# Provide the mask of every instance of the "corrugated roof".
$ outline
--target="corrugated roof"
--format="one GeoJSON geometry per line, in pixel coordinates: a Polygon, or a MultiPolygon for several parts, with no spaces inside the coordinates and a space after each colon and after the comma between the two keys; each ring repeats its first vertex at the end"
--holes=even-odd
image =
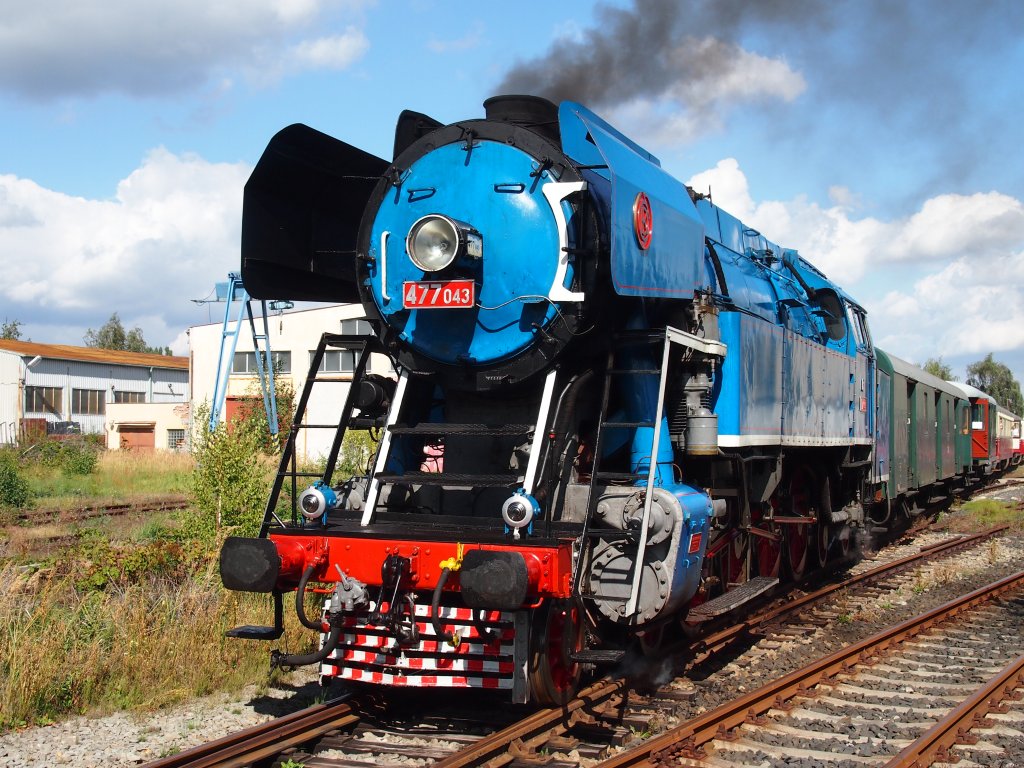
{"type": "Polygon", "coordinates": [[[184,356],[171,356],[103,349],[95,347],[84,347],[67,345],[47,344],[0,339],[0,350],[5,350],[25,356],[39,356],[46,358],[145,367],[153,367],[173,369],[188,369],[189,359],[184,356]]]}

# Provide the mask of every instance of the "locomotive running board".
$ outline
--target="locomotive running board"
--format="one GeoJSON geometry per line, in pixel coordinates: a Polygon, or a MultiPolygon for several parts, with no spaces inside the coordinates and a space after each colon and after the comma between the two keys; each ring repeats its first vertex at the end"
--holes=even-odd
{"type": "Polygon", "coordinates": [[[779,578],[762,576],[754,578],[716,598],[696,606],[689,611],[686,617],[687,621],[706,621],[720,616],[731,611],[761,595],[776,586],[779,582],[779,578]]]}

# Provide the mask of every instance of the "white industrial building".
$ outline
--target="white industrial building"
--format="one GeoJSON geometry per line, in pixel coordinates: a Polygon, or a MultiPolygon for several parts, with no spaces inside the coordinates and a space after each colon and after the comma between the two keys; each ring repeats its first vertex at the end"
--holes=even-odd
{"type": "Polygon", "coordinates": [[[108,447],[157,448],[181,448],[188,429],[188,358],[64,345],[58,345],[0,339],[0,444],[11,444],[45,434],[89,433],[105,434],[108,447]]]}
{"type": "MultiPolygon", "coordinates": [[[[268,316],[267,334],[272,358],[279,381],[287,381],[294,390],[297,401],[304,387],[314,351],[324,332],[348,335],[368,335],[372,331],[359,304],[343,304],[288,311],[268,316]]],[[[356,350],[334,349],[326,354],[308,403],[304,424],[337,424],[351,383],[357,357],[356,350]]],[[[216,387],[218,363],[225,331],[222,322],[194,326],[189,329],[192,405],[193,412],[204,403],[212,407],[216,387]]],[[[261,398],[255,353],[256,347],[247,319],[243,319],[230,367],[221,419],[231,420],[243,403],[261,398]]],[[[298,460],[315,460],[328,454],[334,436],[334,429],[302,429],[297,436],[296,451],[298,460]]],[[[389,360],[383,355],[374,355],[368,370],[387,375],[391,370],[389,360]]],[[[230,351],[236,324],[233,320],[227,327],[226,351],[230,351]]],[[[257,334],[263,334],[262,319],[256,316],[257,334]]],[[[260,304],[253,301],[254,311],[260,304]]]]}

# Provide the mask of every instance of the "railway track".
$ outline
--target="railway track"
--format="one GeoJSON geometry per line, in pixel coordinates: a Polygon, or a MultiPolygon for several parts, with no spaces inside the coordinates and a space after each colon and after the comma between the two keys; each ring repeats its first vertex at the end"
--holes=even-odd
{"type": "MultiPolygon", "coordinates": [[[[602,768],[650,765],[731,766],[820,765],[824,762],[902,768],[951,760],[950,747],[958,741],[978,743],[979,736],[970,730],[983,726],[993,732],[996,722],[983,720],[988,709],[1002,709],[1002,700],[1022,698],[1014,690],[1022,684],[1024,658],[1018,656],[1024,621],[1024,572],[1018,572],[819,660],[600,764],[602,768]]],[[[1017,707],[1013,723],[1024,724],[1024,707],[1017,707]]],[[[998,742],[988,746],[998,754],[998,742]]]]}
{"type": "MultiPolygon", "coordinates": [[[[610,752],[639,737],[672,725],[694,696],[693,686],[679,679],[641,691],[623,676],[597,680],[564,707],[528,712],[484,702],[456,712],[437,690],[414,698],[407,708],[393,703],[414,693],[389,693],[387,707],[378,699],[363,699],[356,696],[333,703],[332,721],[320,722],[304,735],[298,729],[301,718],[267,723],[260,727],[152,764],[150,768],[241,766],[258,759],[278,765],[287,759],[310,768],[347,768],[415,764],[446,768],[483,765],[516,767],[543,764],[549,768],[562,768],[583,763],[596,764],[610,752]],[[275,758],[268,751],[276,743],[275,758]],[[279,722],[283,735],[276,735],[279,722]]],[[[977,535],[952,538],[912,555],[881,564],[843,581],[822,587],[797,598],[765,605],[736,625],[720,628],[685,645],[666,648],[666,660],[678,656],[690,658],[689,669],[711,654],[719,654],[743,639],[770,633],[804,634],[812,613],[843,590],[860,589],[908,577],[904,572],[924,562],[933,562],[962,550],[980,546],[1004,530],[1000,527],[977,535]]],[[[309,714],[315,719],[329,705],[321,705],[309,714]]]]}
{"type": "Polygon", "coordinates": [[[14,518],[18,523],[24,525],[60,523],[64,524],[78,522],[100,517],[108,517],[126,515],[132,513],[140,513],[172,510],[185,508],[188,504],[187,498],[181,494],[166,496],[129,502],[104,502],[73,507],[57,507],[21,510],[14,518]]]}

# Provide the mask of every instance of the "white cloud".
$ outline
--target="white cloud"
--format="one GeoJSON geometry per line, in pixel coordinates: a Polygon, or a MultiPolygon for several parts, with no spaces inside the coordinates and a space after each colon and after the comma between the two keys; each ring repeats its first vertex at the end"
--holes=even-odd
{"type": "Polygon", "coordinates": [[[0,26],[0,88],[36,100],[114,92],[150,96],[199,87],[227,71],[286,70],[295,66],[336,68],[347,66],[364,53],[368,45],[361,32],[350,25],[359,18],[365,0],[229,0],[213,3],[203,0],[107,0],[102,3],[82,3],[75,0],[55,0],[45,3],[6,3],[0,26]],[[347,21],[348,28],[336,35],[324,34],[334,25],[336,15],[347,21]]]}
{"type": "Polygon", "coordinates": [[[946,259],[970,253],[976,258],[1004,253],[1006,244],[1024,240],[1024,203],[997,191],[967,196],[948,194],[928,199],[920,210],[903,223],[898,234],[892,240],[887,254],[893,259],[910,260],[946,259]]]}
{"type": "Polygon", "coordinates": [[[34,340],[81,343],[80,339],[45,338],[45,327],[99,327],[116,310],[127,327],[141,326],[150,344],[167,344],[186,326],[199,320],[189,299],[207,295],[214,282],[223,281],[227,272],[238,268],[242,189],[251,169],[241,164],[210,163],[194,155],[176,155],[160,148],[149,153],[139,168],[119,183],[113,200],[89,200],[46,189],[30,180],[0,174],[0,202],[26,213],[22,219],[0,221],[0,263],[7,278],[0,283],[0,300],[9,314],[33,328],[34,340]]]}
{"type": "Polygon", "coordinates": [[[903,349],[918,350],[920,359],[953,354],[975,355],[1024,349],[1024,250],[979,262],[969,257],[957,258],[937,271],[920,277],[906,290],[889,291],[874,309],[873,320],[883,331],[877,342],[882,346],[899,342],[903,349]]]}
{"type": "Polygon", "coordinates": [[[361,30],[350,26],[340,35],[304,41],[293,47],[289,59],[298,69],[345,69],[364,55],[369,48],[369,42],[361,30]]]}

